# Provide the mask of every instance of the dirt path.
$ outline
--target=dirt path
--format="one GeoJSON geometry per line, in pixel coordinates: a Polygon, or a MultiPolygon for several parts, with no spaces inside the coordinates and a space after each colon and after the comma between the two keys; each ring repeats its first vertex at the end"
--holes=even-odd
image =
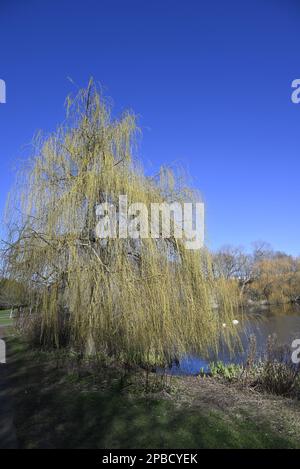
{"type": "MultiPolygon", "coordinates": [[[[18,448],[16,433],[13,421],[13,409],[11,399],[8,392],[7,377],[7,368],[8,364],[0,364],[0,449],[5,449],[18,448]]],[[[5,327],[0,327],[0,339],[5,337],[5,327]]]]}

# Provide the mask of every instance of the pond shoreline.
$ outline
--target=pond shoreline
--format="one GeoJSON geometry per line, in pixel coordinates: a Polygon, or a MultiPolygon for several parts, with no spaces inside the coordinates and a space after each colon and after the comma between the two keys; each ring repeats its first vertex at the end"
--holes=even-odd
{"type": "Polygon", "coordinates": [[[225,365],[238,365],[242,366],[246,364],[251,340],[255,339],[255,344],[257,355],[255,360],[260,360],[265,356],[268,342],[272,337],[277,343],[278,347],[282,347],[291,348],[293,340],[300,339],[300,307],[293,305],[285,305],[285,307],[281,306],[268,306],[264,309],[260,308],[248,309],[241,310],[240,315],[237,315],[239,321],[237,325],[240,340],[236,340],[236,345],[231,351],[221,340],[218,353],[211,352],[206,358],[196,354],[186,355],[170,367],[167,372],[176,375],[190,375],[195,376],[209,373],[211,363],[221,363],[225,365]]]}

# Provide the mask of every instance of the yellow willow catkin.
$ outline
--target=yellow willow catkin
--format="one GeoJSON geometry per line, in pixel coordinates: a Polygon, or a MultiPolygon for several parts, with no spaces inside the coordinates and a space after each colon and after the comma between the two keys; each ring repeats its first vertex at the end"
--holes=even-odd
{"type": "Polygon", "coordinates": [[[231,325],[236,312],[238,294],[235,284],[214,278],[209,254],[205,249],[192,251],[185,249],[183,240],[171,238],[166,240],[149,238],[140,240],[118,239],[96,240],[94,234],[96,222],[95,206],[106,200],[116,203],[120,194],[126,194],[129,203],[140,202],[149,207],[151,203],[197,201],[198,195],[170,170],[163,168],[156,177],[145,177],[139,161],[133,155],[138,131],[135,116],[127,111],[120,119],[112,119],[110,106],[91,80],[88,88],[83,90],[74,98],[68,98],[66,122],[48,137],[38,136],[35,142],[35,153],[21,170],[14,194],[10,199],[10,245],[6,259],[6,268],[9,276],[26,286],[33,330],[42,344],[60,346],[67,343],[85,352],[89,350],[104,352],[131,363],[164,363],[187,353],[207,354],[210,349],[217,350],[222,335],[230,346],[236,332],[231,325]],[[228,325],[225,336],[222,322],[228,325]]]}

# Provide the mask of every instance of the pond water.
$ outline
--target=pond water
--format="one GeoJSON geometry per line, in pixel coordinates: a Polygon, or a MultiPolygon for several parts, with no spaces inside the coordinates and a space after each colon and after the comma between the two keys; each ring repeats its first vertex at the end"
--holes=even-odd
{"type": "Polygon", "coordinates": [[[191,375],[198,374],[202,368],[204,372],[209,372],[209,363],[218,361],[219,360],[227,364],[230,363],[241,364],[246,361],[247,353],[249,346],[249,338],[252,334],[256,336],[257,349],[258,355],[263,354],[266,348],[267,339],[271,335],[276,334],[278,344],[286,344],[290,346],[293,340],[297,338],[300,339],[300,306],[283,306],[279,307],[265,307],[258,310],[249,310],[244,312],[243,317],[237,326],[242,345],[242,349],[236,349],[233,355],[225,346],[221,346],[221,350],[218,355],[212,354],[206,359],[195,356],[188,356],[182,359],[179,364],[174,364],[169,370],[170,374],[183,375],[191,375]]]}

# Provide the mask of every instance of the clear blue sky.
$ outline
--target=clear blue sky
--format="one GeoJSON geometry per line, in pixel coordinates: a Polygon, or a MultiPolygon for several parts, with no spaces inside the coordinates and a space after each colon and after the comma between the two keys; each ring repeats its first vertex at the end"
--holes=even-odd
{"type": "Polygon", "coordinates": [[[23,145],[28,144],[37,129],[52,130],[64,117],[64,97],[74,89],[66,77],[71,76],[79,86],[86,85],[90,75],[102,83],[108,95],[114,99],[116,112],[130,107],[139,115],[143,136],[140,152],[148,171],[157,169],[160,164],[177,162],[186,167],[206,202],[208,243],[213,249],[227,243],[249,246],[256,239],[268,240],[274,248],[300,255],[300,106],[291,102],[291,81],[300,77],[300,2],[296,0],[221,0],[215,1],[177,0],[72,0],[0,0],[0,77],[7,83],[7,103],[0,106],[0,130],[1,210],[13,179],[13,163],[24,152],[23,145]]]}

